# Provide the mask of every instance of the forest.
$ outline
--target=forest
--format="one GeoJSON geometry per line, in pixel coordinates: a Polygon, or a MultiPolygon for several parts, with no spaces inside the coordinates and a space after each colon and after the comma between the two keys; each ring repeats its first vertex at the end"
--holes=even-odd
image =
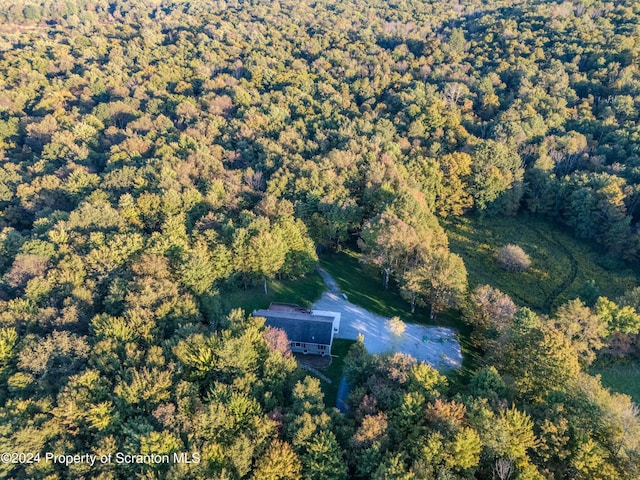
{"type": "MultiPolygon", "coordinates": [[[[483,270],[464,263],[457,222],[533,218],[597,249],[603,270],[614,277],[619,269],[640,269],[640,2],[628,0],[2,0],[0,10],[0,452],[64,455],[149,455],[198,454],[195,463],[62,463],[1,458],[1,479],[506,480],[640,480],[640,410],[628,395],[610,391],[589,368],[600,358],[640,362],[640,285],[608,293],[586,288],[556,302],[511,297],[495,285],[471,283],[483,270]],[[300,368],[279,333],[225,299],[246,289],[266,295],[274,283],[309,277],[322,256],[356,250],[361,263],[376,270],[380,292],[395,291],[411,312],[424,312],[430,324],[452,317],[466,326],[475,357],[463,372],[441,372],[404,354],[369,355],[358,341],[344,358],[344,372],[351,388],[348,413],[340,413],[323,393],[320,380],[300,368]]],[[[493,267],[516,279],[530,269],[536,241],[502,246],[493,267]]]]}

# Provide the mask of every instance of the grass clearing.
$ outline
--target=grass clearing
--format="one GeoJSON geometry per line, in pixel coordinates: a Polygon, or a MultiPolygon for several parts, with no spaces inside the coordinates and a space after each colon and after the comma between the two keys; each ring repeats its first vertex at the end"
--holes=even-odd
{"type": "MultiPolygon", "coordinates": [[[[391,281],[388,290],[383,288],[379,270],[359,262],[359,254],[351,250],[344,250],[338,253],[332,253],[321,256],[320,261],[321,266],[336,280],[341,291],[346,294],[350,302],[379,315],[390,318],[396,316],[405,321],[425,325],[433,325],[429,317],[429,309],[417,307],[415,312],[411,313],[409,303],[401,297],[395,285],[391,281]]],[[[449,310],[439,314],[434,325],[454,328],[459,332],[458,339],[462,347],[463,359],[463,372],[472,370],[475,360],[478,355],[469,342],[470,326],[461,321],[460,312],[453,310],[449,310]]]]}
{"type": "Polygon", "coordinates": [[[634,361],[617,362],[604,365],[597,365],[589,370],[592,375],[598,374],[601,375],[601,381],[603,385],[615,392],[622,393],[629,395],[636,404],[640,405],[640,361],[634,361]]]}
{"type": "Polygon", "coordinates": [[[588,243],[575,238],[566,230],[544,219],[525,214],[514,217],[496,217],[490,218],[462,217],[445,223],[452,251],[462,256],[467,269],[471,288],[481,284],[488,284],[510,295],[516,303],[544,313],[549,313],[562,304],[571,299],[584,296],[588,290],[593,298],[602,295],[614,299],[635,286],[638,281],[638,271],[621,262],[615,262],[606,258],[604,253],[588,243]],[[498,267],[495,256],[498,249],[507,244],[518,244],[531,258],[531,266],[527,272],[505,272],[498,267]],[[594,287],[588,287],[591,281],[594,287]]]}
{"type": "Polygon", "coordinates": [[[248,313],[252,312],[257,309],[268,307],[270,303],[275,302],[294,303],[309,309],[314,302],[320,298],[325,289],[325,285],[321,277],[317,272],[313,271],[304,276],[294,280],[271,280],[268,284],[268,294],[265,295],[262,284],[245,290],[241,289],[222,294],[224,309],[242,308],[248,313]]]}
{"type": "Polygon", "coordinates": [[[356,342],[352,340],[342,339],[334,339],[333,341],[331,354],[333,358],[330,366],[322,371],[322,373],[331,379],[332,383],[321,382],[323,391],[325,395],[325,404],[330,407],[335,406],[340,382],[343,375],[344,360],[351,346],[356,342]]]}
{"type": "MultiPolygon", "coordinates": [[[[324,254],[320,260],[320,264],[337,282],[341,291],[347,295],[349,301],[372,312],[389,318],[397,316],[406,321],[421,324],[431,324],[429,320],[429,309],[417,307],[415,312],[411,313],[409,303],[401,297],[392,280],[386,290],[382,286],[382,278],[378,269],[366,265],[359,261],[359,254],[351,250],[343,250],[338,253],[324,254]]],[[[453,312],[444,312],[438,315],[436,325],[462,327],[456,316],[453,312]]]]}

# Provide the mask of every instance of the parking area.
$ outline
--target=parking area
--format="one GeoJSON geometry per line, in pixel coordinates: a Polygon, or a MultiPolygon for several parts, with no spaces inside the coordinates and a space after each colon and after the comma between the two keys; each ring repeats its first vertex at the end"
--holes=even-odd
{"type": "Polygon", "coordinates": [[[426,362],[439,369],[456,368],[460,367],[462,363],[462,352],[454,330],[446,327],[435,327],[406,323],[405,331],[400,335],[394,335],[390,329],[387,318],[372,313],[351,303],[340,292],[335,282],[326,271],[322,270],[321,273],[329,289],[313,306],[314,309],[341,312],[341,319],[340,330],[335,337],[356,340],[359,333],[364,336],[365,347],[369,353],[380,353],[395,351],[409,354],[418,360],[426,362]]]}

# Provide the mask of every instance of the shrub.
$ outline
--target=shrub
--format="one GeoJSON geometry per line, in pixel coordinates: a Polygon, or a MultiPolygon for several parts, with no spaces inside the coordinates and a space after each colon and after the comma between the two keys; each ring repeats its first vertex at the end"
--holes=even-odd
{"type": "Polygon", "coordinates": [[[524,252],[522,248],[517,245],[510,244],[502,247],[499,250],[496,257],[499,265],[503,270],[514,272],[520,272],[525,271],[530,267],[531,261],[528,255],[524,252]]]}

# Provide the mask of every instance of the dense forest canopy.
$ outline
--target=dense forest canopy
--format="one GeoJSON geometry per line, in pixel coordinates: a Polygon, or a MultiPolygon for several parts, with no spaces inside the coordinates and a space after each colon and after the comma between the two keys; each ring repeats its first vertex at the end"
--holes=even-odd
{"type": "Polygon", "coordinates": [[[616,298],[575,299],[552,312],[531,312],[489,285],[469,289],[463,259],[450,251],[443,220],[466,215],[502,216],[525,211],[552,219],[600,248],[609,260],[637,263],[640,252],[640,4],[634,1],[328,0],[308,1],[4,0],[0,10],[0,452],[164,454],[198,452],[198,464],[0,464],[0,475],[11,478],[440,479],[640,479],[640,425],[637,406],[626,396],[611,393],[585,372],[599,350],[614,343],[633,346],[640,327],[638,289],[616,298]],[[471,338],[481,357],[466,378],[449,378],[405,355],[370,356],[358,342],[344,362],[351,389],[349,414],[339,414],[323,397],[318,379],[303,375],[278,335],[241,310],[226,311],[220,299],[229,291],[302,276],[313,270],[319,251],[358,245],[362,260],[381,270],[381,288],[397,288],[412,309],[428,307],[432,318],[451,308],[474,328],[471,338]]]}

